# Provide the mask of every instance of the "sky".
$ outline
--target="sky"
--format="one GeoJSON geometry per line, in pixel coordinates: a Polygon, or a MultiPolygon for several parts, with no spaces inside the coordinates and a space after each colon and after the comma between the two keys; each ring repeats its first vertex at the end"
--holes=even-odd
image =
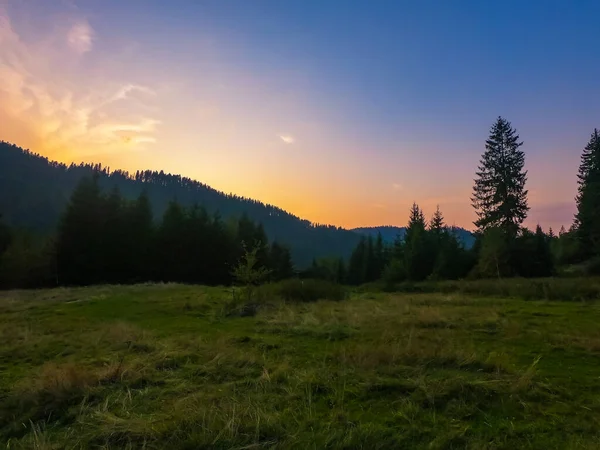
{"type": "Polygon", "coordinates": [[[559,228],[572,224],[579,157],[594,128],[600,126],[600,61],[598,57],[600,2],[543,0],[491,2],[483,1],[315,0],[0,0],[0,138],[61,162],[99,162],[114,169],[154,169],[189,176],[222,191],[259,199],[314,222],[349,227],[405,224],[413,200],[430,216],[438,204],[448,223],[471,229],[475,215],[470,204],[473,180],[491,126],[499,115],[509,120],[524,142],[530,207],[527,225],[559,228]]]}

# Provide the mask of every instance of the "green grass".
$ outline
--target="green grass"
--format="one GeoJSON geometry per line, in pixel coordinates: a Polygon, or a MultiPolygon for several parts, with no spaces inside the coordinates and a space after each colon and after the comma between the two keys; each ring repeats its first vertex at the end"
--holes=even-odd
{"type": "Polygon", "coordinates": [[[494,296],[504,298],[514,298],[528,300],[586,301],[600,299],[600,277],[556,277],[552,278],[529,279],[525,278],[486,279],[473,280],[408,282],[399,283],[394,285],[385,285],[380,282],[370,284],[360,288],[366,291],[385,291],[411,293],[451,293],[482,296],[494,296]]]}
{"type": "Polygon", "coordinates": [[[554,302],[465,296],[461,294],[355,294],[348,300],[293,304],[272,300],[251,317],[230,314],[231,290],[177,285],[130,286],[0,292],[0,444],[12,449],[133,448],[157,449],[362,448],[491,449],[550,448],[600,449],[600,305],[593,302],[554,302]]]}

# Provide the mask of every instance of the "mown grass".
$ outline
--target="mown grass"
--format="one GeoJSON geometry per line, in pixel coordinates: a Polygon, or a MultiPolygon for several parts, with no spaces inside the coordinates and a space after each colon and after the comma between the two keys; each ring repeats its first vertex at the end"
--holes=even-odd
{"type": "Polygon", "coordinates": [[[147,449],[256,448],[424,448],[431,449],[600,448],[600,306],[594,302],[554,302],[465,296],[461,294],[413,294],[355,293],[349,300],[293,303],[273,299],[251,316],[230,313],[232,290],[178,285],[142,285],[135,286],[0,292],[0,442],[12,449],[143,448],[147,449]]]}

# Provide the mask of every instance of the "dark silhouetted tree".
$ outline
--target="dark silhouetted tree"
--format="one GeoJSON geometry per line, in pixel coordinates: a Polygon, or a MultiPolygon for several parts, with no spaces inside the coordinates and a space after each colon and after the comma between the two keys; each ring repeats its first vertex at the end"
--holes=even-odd
{"type": "Polygon", "coordinates": [[[581,255],[585,258],[600,255],[600,133],[595,129],[581,156],[581,161],[578,173],[578,194],[576,198],[577,208],[577,212],[575,218],[576,235],[580,244],[581,255]]]}
{"type": "Polygon", "coordinates": [[[519,141],[519,137],[508,121],[499,117],[491,129],[490,135],[486,143],[486,149],[481,159],[478,169],[473,190],[472,203],[478,217],[474,223],[479,231],[500,227],[509,238],[515,238],[529,210],[527,200],[527,191],[525,187],[528,172],[524,170],[525,157],[524,153],[520,148],[523,143],[519,141]]]}
{"type": "Polygon", "coordinates": [[[424,214],[417,204],[413,203],[410,213],[409,220],[406,230],[403,243],[404,263],[408,279],[415,281],[425,280],[432,272],[435,256],[432,251],[426,225],[424,214]]]}

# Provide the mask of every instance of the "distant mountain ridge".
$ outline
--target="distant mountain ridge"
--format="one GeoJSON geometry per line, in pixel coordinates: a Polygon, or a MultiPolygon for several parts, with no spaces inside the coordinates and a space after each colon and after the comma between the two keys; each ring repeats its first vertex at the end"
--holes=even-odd
{"type": "MultiPolygon", "coordinates": [[[[376,237],[380,232],[384,241],[384,242],[391,243],[399,236],[403,238],[406,231],[406,227],[388,226],[380,226],[376,227],[364,227],[356,228],[349,230],[362,235],[376,237]]],[[[457,227],[453,227],[459,241],[468,249],[474,245],[475,239],[474,235],[469,231],[463,228],[457,227]]]]}

